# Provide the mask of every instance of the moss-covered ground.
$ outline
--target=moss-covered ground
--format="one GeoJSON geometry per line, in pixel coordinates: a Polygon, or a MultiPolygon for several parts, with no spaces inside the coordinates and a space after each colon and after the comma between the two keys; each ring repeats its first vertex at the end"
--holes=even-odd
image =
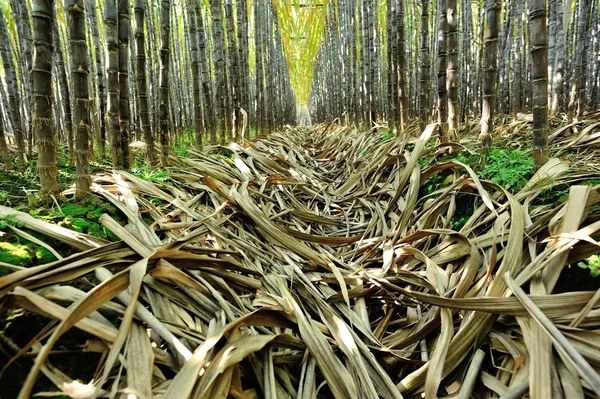
{"type": "MultiPolygon", "coordinates": [[[[117,222],[125,222],[125,218],[117,208],[92,195],[80,200],[65,200],[51,208],[45,207],[29,207],[29,205],[20,205],[15,208],[20,211],[27,213],[36,218],[71,229],[75,231],[111,241],[119,240],[112,232],[104,228],[98,220],[105,213],[111,215],[117,222]]],[[[23,238],[13,231],[9,226],[15,227],[46,243],[63,255],[69,255],[72,249],[52,240],[47,237],[33,231],[23,228],[22,224],[17,223],[8,218],[0,222],[0,263],[6,263],[11,265],[28,267],[48,263],[56,260],[55,256],[45,248],[23,238]]],[[[0,275],[8,274],[9,270],[0,266],[0,275]]]]}

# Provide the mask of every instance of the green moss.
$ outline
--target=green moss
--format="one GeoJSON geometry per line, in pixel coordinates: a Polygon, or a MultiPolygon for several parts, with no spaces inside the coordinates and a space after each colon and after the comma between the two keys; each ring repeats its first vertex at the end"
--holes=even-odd
{"type": "Polygon", "coordinates": [[[7,263],[15,265],[23,265],[31,263],[33,256],[29,249],[26,245],[16,244],[4,242],[0,242],[0,262],[7,263]]]}
{"type": "Polygon", "coordinates": [[[50,263],[58,259],[49,251],[46,249],[42,247],[37,247],[36,252],[36,258],[37,258],[39,262],[37,263],[41,264],[45,264],[50,263]]]}
{"type": "Polygon", "coordinates": [[[49,263],[55,261],[56,259],[53,254],[46,249],[38,246],[26,240],[21,240],[21,242],[14,243],[4,242],[0,242],[0,262],[21,266],[30,266],[49,263]]]}
{"type": "Polygon", "coordinates": [[[70,227],[77,232],[88,234],[99,238],[113,240],[119,240],[113,233],[105,229],[99,221],[100,217],[104,214],[108,214],[117,221],[123,221],[124,219],[120,212],[115,206],[100,199],[94,196],[89,196],[86,198],[76,202],[69,202],[61,206],[62,213],[57,210],[53,211],[55,218],[65,221],[66,227],[70,227]]]}
{"type": "Polygon", "coordinates": [[[101,225],[97,223],[91,223],[89,227],[88,228],[87,233],[96,237],[105,238],[107,238],[113,240],[117,240],[117,237],[112,234],[112,232],[108,231],[101,225]]]}
{"type": "Polygon", "coordinates": [[[80,218],[72,218],[71,220],[71,224],[74,230],[81,233],[86,233],[88,228],[91,226],[90,222],[84,219],[80,218]]]}
{"type": "Polygon", "coordinates": [[[76,203],[70,204],[69,203],[64,205],[61,208],[61,209],[65,216],[80,217],[85,216],[90,210],[89,206],[85,206],[78,204],[74,204],[76,203]]]}
{"type": "Polygon", "coordinates": [[[29,214],[37,219],[46,220],[56,218],[56,214],[52,211],[45,208],[38,208],[34,209],[30,209],[29,214]]]}
{"type": "Polygon", "coordinates": [[[86,216],[88,219],[97,220],[103,215],[101,214],[108,213],[106,208],[100,207],[96,209],[88,212],[87,211],[86,216]]]}
{"type": "MultiPolygon", "coordinates": [[[[37,208],[33,209],[23,208],[21,210],[27,212],[33,217],[53,223],[57,223],[78,232],[92,235],[103,239],[118,240],[116,236],[104,228],[99,221],[100,217],[105,213],[110,215],[117,221],[123,221],[124,218],[120,212],[115,206],[91,195],[81,200],[64,202],[59,208],[37,208]]],[[[2,226],[3,221],[0,221],[0,229],[2,226]]],[[[45,240],[41,235],[40,239],[45,240]]],[[[41,255],[45,257],[46,253],[41,255]]]]}
{"type": "Polygon", "coordinates": [[[100,223],[96,221],[92,218],[87,219],[79,218],[67,218],[67,222],[70,222],[72,229],[78,232],[91,235],[99,238],[112,240],[113,241],[118,241],[118,237],[108,230],[103,227],[100,223]]]}

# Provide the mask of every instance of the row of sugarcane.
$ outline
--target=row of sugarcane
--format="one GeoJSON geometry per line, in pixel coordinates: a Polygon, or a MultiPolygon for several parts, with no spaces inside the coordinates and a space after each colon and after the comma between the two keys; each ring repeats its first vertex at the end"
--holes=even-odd
{"type": "Polygon", "coordinates": [[[457,140],[459,136],[459,124],[471,118],[482,118],[481,140],[487,148],[492,144],[494,116],[532,110],[534,116],[535,146],[539,164],[547,158],[545,150],[548,113],[562,116],[569,121],[583,119],[586,109],[596,109],[600,104],[600,39],[600,17],[598,0],[552,0],[547,2],[536,0],[438,0],[433,2],[412,0],[340,0],[326,9],[325,33],[316,63],[310,102],[312,122],[322,122],[340,118],[346,122],[369,127],[387,121],[391,130],[403,132],[409,119],[419,118],[422,130],[428,122],[439,122],[441,141],[457,140]]]}
{"type": "Polygon", "coordinates": [[[42,194],[58,190],[56,159],[59,149],[64,145],[76,170],[75,180],[78,194],[88,192],[90,183],[89,165],[91,156],[109,156],[115,169],[131,168],[130,144],[135,141],[145,142],[147,164],[166,166],[172,144],[180,139],[202,150],[203,145],[248,138],[251,132],[266,134],[296,120],[295,98],[283,49],[277,11],[269,0],[191,0],[175,3],[171,0],[71,0],[63,1],[43,0],[12,0],[0,6],[3,15],[0,19],[0,49],[6,84],[0,91],[3,104],[0,108],[0,151],[6,168],[25,169],[36,154],[42,194]]]}

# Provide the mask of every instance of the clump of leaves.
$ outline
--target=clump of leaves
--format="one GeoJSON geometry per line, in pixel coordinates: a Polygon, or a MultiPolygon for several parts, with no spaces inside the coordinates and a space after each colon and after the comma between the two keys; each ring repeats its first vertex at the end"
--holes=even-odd
{"type": "Polygon", "coordinates": [[[192,128],[185,130],[182,139],[177,141],[172,147],[172,151],[179,157],[186,157],[189,155],[188,152],[191,149],[195,147],[195,142],[194,133],[192,128]]]}
{"type": "MultiPolygon", "coordinates": [[[[537,200],[543,205],[552,205],[561,204],[567,201],[569,196],[570,187],[575,184],[579,185],[596,186],[600,184],[600,179],[590,179],[578,181],[576,183],[572,182],[553,185],[550,189],[545,190],[541,192],[537,200]]],[[[590,214],[595,214],[599,213],[600,207],[595,203],[590,210],[590,214]]]]}
{"type": "Polygon", "coordinates": [[[578,265],[580,268],[589,270],[590,275],[595,278],[599,276],[600,274],[600,255],[596,254],[598,255],[593,255],[585,260],[584,262],[579,262],[578,265]]]}
{"type": "Polygon", "coordinates": [[[588,179],[590,180],[586,180],[582,182],[581,183],[581,184],[590,186],[594,187],[595,186],[600,185],[600,179],[588,179]]]}
{"type": "Polygon", "coordinates": [[[452,229],[456,231],[460,231],[472,216],[474,211],[475,197],[471,195],[459,195],[456,199],[456,210],[451,220],[452,229]]]}
{"type": "Polygon", "coordinates": [[[394,138],[395,136],[393,132],[392,131],[388,131],[388,132],[380,136],[379,141],[382,143],[390,140],[394,138]]]}
{"type": "Polygon", "coordinates": [[[437,190],[448,185],[449,183],[447,179],[452,173],[446,170],[432,176],[422,185],[421,190],[421,194],[427,195],[432,193],[437,190]]]}
{"type": "Polygon", "coordinates": [[[472,167],[473,167],[478,164],[478,163],[480,159],[480,155],[467,152],[460,152],[453,157],[453,160],[455,160],[464,164],[466,164],[472,167]]]}
{"type": "Polygon", "coordinates": [[[451,221],[453,230],[458,231],[460,231],[469,219],[471,215],[465,215],[458,217],[454,217],[451,221]]]}
{"type": "Polygon", "coordinates": [[[159,168],[161,169],[154,169],[147,167],[136,168],[132,169],[132,173],[141,178],[150,182],[159,183],[171,183],[170,173],[165,169],[159,168]]]}
{"type": "Polygon", "coordinates": [[[160,206],[164,204],[164,201],[158,198],[150,196],[145,196],[143,197],[156,207],[160,206]]]}
{"type": "Polygon", "coordinates": [[[551,189],[543,191],[540,196],[540,199],[543,204],[561,204],[567,201],[569,194],[570,189],[568,185],[563,184],[551,188],[551,189]]]}
{"type": "Polygon", "coordinates": [[[534,162],[528,151],[501,149],[493,149],[484,156],[485,164],[485,168],[479,172],[479,176],[484,179],[488,180],[512,191],[516,191],[524,186],[534,173],[534,162]]]}
{"type": "Polygon", "coordinates": [[[21,228],[25,225],[21,222],[14,221],[15,215],[9,215],[4,218],[5,219],[0,220],[0,229],[4,229],[8,226],[14,226],[20,228],[21,228]]]}

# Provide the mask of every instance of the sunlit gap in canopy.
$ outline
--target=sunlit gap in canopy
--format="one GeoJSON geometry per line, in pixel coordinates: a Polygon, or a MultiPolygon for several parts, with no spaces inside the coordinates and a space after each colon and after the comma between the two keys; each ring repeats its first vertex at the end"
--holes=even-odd
{"type": "Polygon", "coordinates": [[[337,0],[273,0],[279,20],[284,48],[289,68],[292,85],[296,95],[299,108],[306,107],[309,100],[313,76],[313,69],[319,46],[322,40],[329,3],[337,4],[337,0]]]}

